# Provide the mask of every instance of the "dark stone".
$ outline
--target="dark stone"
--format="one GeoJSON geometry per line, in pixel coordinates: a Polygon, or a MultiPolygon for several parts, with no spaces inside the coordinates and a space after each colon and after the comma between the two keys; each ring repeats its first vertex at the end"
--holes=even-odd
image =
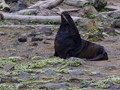
{"type": "Polygon", "coordinates": [[[30,46],[38,46],[38,43],[31,43],[30,46]]]}
{"type": "Polygon", "coordinates": [[[29,80],[31,76],[29,73],[25,72],[20,72],[21,79],[27,81],[25,80],[29,80]]]}
{"type": "Polygon", "coordinates": [[[24,85],[21,85],[17,88],[22,89],[28,88],[27,87],[27,85],[23,84],[24,85]]]}
{"type": "Polygon", "coordinates": [[[27,4],[22,0],[19,0],[17,6],[10,11],[12,13],[14,13],[23,9],[27,8],[27,4]]]}
{"type": "Polygon", "coordinates": [[[22,37],[18,38],[18,41],[21,42],[27,42],[27,37],[22,37]]]}
{"type": "Polygon", "coordinates": [[[71,78],[70,77],[69,82],[75,83],[79,83],[83,81],[83,80],[76,78],[71,78]]]}
{"type": "Polygon", "coordinates": [[[50,42],[49,42],[45,40],[45,41],[42,42],[45,44],[50,44],[50,42]]]}
{"type": "Polygon", "coordinates": [[[53,35],[52,31],[46,31],[45,34],[46,36],[50,36],[53,35]]]}
{"type": "Polygon", "coordinates": [[[107,0],[94,0],[94,7],[99,11],[104,8],[107,4],[107,0]]]}
{"type": "Polygon", "coordinates": [[[82,84],[81,83],[80,88],[85,88],[89,87],[89,84],[82,84]]]}
{"type": "Polygon", "coordinates": [[[36,41],[42,41],[44,39],[42,38],[36,37],[32,37],[31,41],[33,42],[36,41]]]}
{"type": "Polygon", "coordinates": [[[18,81],[18,80],[11,77],[3,77],[2,79],[1,77],[0,84],[3,83],[20,83],[20,81],[18,81]]]}
{"type": "Polygon", "coordinates": [[[7,2],[12,3],[17,3],[19,1],[17,0],[5,0],[5,2],[6,2],[9,3],[7,2]]]}
{"type": "Polygon", "coordinates": [[[34,30],[36,31],[32,31],[29,35],[28,33],[28,37],[34,37],[38,35],[39,35],[43,34],[38,30],[34,30]]]}
{"type": "Polygon", "coordinates": [[[92,34],[94,35],[90,35],[89,34],[88,39],[96,37],[100,38],[104,38],[103,34],[92,34]]]}
{"type": "Polygon", "coordinates": [[[114,85],[111,85],[110,89],[113,90],[120,90],[120,85],[118,85],[112,84],[114,85]]]}
{"type": "Polygon", "coordinates": [[[115,20],[112,25],[112,27],[116,28],[120,28],[120,19],[116,20],[115,20]]]}
{"type": "Polygon", "coordinates": [[[110,35],[116,35],[115,29],[111,28],[104,28],[103,31],[110,35]]]}
{"type": "Polygon", "coordinates": [[[72,75],[84,75],[86,72],[82,70],[74,70],[69,73],[72,75]]]}

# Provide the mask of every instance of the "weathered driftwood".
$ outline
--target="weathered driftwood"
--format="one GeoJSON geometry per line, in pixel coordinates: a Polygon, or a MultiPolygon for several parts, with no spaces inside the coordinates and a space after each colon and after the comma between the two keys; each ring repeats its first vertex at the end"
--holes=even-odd
{"type": "Polygon", "coordinates": [[[54,27],[58,27],[60,25],[45,25],[39,24],[41,25],[0,25],[0,28],[21,28],[34,27],[41,27],[39,28],[46,27],[52,27],[50,28],[54,27]]]}
{"type": "MultiPolygon", "coordinates": [[[[2,14],[4,19],[7,20],[15,20],[28,21],[32,21],[45,22],[49,22],[47,21],[54,22],[58,22],[58,24],[61,20],[61,17],[59,16],[39,16],[25,15],[18,15],[7,13],[0,13],[2,14]]],[[[74,16],[72,17],[75,22],[80,19],[80,17],[76,17],[74,16]]]]}
{"type": "MultiPolygon", "coordinates": [[[[23,9],[25,10],[21,10],[13,14],[25,15],[35,13],[40,10],[34,9],[23,9]]],[[[75,12],[81,10],[78,8],[74,9],[65,9],[63,10],[62,8],[62,11],[75,12]]],[[[55,13],[57,14],[61,14],[60,8],[59,9],[58,7],[59,11],[55,13]]]]}
{"type": "Polygon", "coordinates": [[[15,13],[16,14],[23,15],[23,14],[36,13],[37,11],[37,9],[23,9],[25,10],[21,10],[15,13]]]}
{"type": "Polygon", "coordinates": [[[35,4],[27,8],[31,9],[39,7],[42,8],[46,8],[51,9],[55,7],[64,1],[65,0],[47,0],[43,1],[39,1],[35,4]]]}

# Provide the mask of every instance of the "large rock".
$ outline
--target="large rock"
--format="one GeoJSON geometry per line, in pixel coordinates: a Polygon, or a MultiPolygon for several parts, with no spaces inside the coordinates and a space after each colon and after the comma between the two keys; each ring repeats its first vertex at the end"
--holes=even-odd
{"type": "Polygon", "coordinates": [[[88,16],[94,15],[94,16],[98,14],[98,11],[92,6],[85,6],[84,9],[84,13],[88,16]]]}
{"type": "Polygon", "coordinates": [[[83,6],[88,3],[90,2],[86,0],[65,0],[64,3],[70,5],[78,7],[83,6]]]}
{"type": "Polygon", "coordinates": [[[116,19],[120,19],[120,10],[116,11],[115,11],[108,14],[109,17],[116,19]]]}
{"type": "Polygon", "coordinates": [[[99,11],[104,8],[107,4],[107,0],[94,0],[94,4],[95,8],[99,11]]]}
{"type": "Polygon", "coordinates": [[[120,28],[120,19],[116,20],[115,20],[112,25],[114,28],[120,28]]]}
{"type": "Polygon", "coordinates": [[[96,29],[98,28],[98,24],[97,23],[94,19],[89,19],[85,18],[78,21],[78,29],[81,31],[86,31],[96,29]]]}

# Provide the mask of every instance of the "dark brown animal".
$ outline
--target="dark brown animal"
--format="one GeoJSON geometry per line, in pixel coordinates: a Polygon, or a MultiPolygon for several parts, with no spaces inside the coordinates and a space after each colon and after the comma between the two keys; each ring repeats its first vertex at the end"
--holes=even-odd
{"type": "Polygon", "coordinates": [[[102,60],[108,60],[108,56],[106,51],[105,51],[104,47],[88,41],[81,38],[79,33],[77,27],[76,27],[74,22],[70,15],[69,16],[68,12],[63,12],[61,15],[61,24],[58,32],[57,33],[56,37],[55,38],[55,52],[54,56],[58,56],[65,59],[71,57],[85,58],[85,59],[93,61],[102,60]]]}

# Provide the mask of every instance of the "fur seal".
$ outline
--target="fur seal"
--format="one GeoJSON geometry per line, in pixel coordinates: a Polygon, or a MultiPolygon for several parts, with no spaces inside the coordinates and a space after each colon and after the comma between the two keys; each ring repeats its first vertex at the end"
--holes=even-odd
{"type": "Polygon", "coordinates": [[[68,12],[64,11],[63,13],[62,11],[61,18],[61,23],[59,29],[55,38],[55,43],[54,41],[55,47],[54,45],[55,51],[55,52],[54,56],[58,56],[65,59],[68,58],[72,57],[76,57],[92,61],[104,60],[108,60],[108,55],[104,47],[100,45],[96,44],[86,40],[82,39],[75,24],[73,20],[69,14],[68,12]]]}

